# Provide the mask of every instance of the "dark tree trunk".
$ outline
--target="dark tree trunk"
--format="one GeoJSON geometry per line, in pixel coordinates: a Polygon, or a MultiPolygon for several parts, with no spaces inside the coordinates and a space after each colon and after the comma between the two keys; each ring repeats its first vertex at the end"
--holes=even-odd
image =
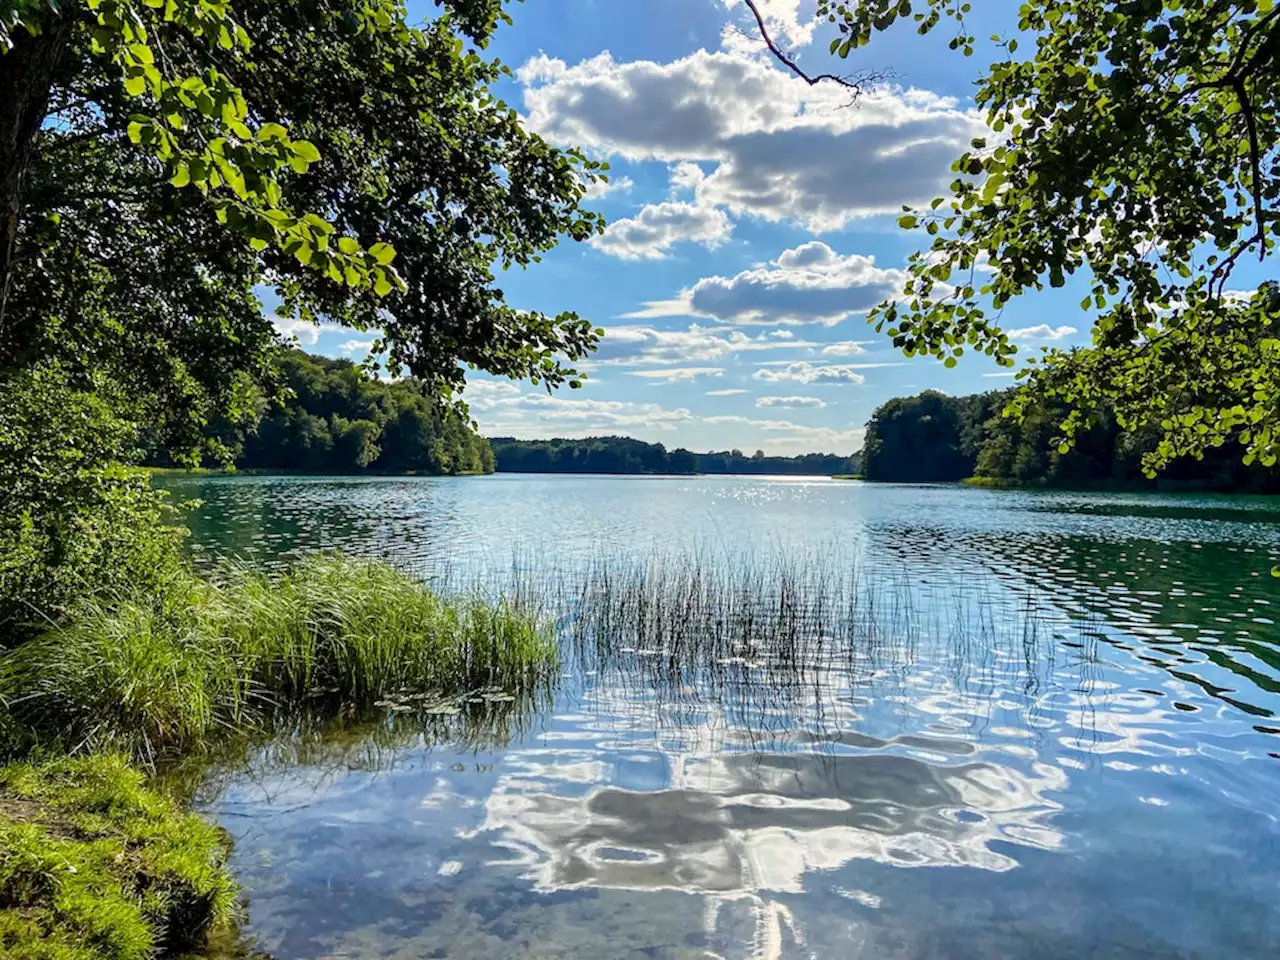
{"type": "Polygon", "coordinates": [[[66,53],[70,17],[54,15],[47,20],[41,33],[33,36],[20,26],[13,31],[14,47],[0,54],[0,348],[10,340],[6,328],[6,311],[13,281],[14,260],[22,211],[24,186],[34,147],[35,137],[46,115],[52,84],[66,53]]]}

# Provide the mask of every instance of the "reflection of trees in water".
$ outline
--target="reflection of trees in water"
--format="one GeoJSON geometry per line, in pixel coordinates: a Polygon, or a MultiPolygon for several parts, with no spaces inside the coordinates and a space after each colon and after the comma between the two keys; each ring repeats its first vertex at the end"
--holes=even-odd
{"type": "Polygon", "coordinates": [[[1042,534],[1023,537],[1008,534],[977,536],[966,545],[994,573],[1042,595],[1046,614],[1052,607],[1068,617],[1077,644],[1104,642],[1201,689],[1206,693],[1254,716],[1271,717],[1280,706],[1273,695],[1280,694],[1280,626],[1276,622],[1280,597],[1267,573],[1270,559],[1266,551],[1236,543],[1130,540],[1042,534]]]}
{"type": "Polygon", "coordinates": [[[417,754],[444,746],[456,752],[487,752],[504,747],[524,736],[539,713],[549,708],[552,700],[551,681],[545,678],[496,698],[479,691],[450,697],[408,698],[393,708],[375,708],[356,715],[337,705],[319,706],[277,720],[273,727],[225,743],[206,755],[189,757],[158,772],[158,777],[180,795],[193,797],[200,806],[213,806],[231,785],[252,786],[261,803],[274,804],[287,794],[303,805],[351,772],[390,773],[417,754]]]}
{"type": "Polygon", "coordinates": [[[227,560],[251,562],[272,570],[317,550],[339,548],[351,554],[419,563],[445,558],[462,533],[450,518],[453,487],[414,480],[398,481],[362,478],[318,478],[289,476],[193,477],[157,477],[156,485],[170,488],[175,503],[196,499],[200,505],[182,512],[182,523],[191,531],[187,544],[197,564],[208,566],[227,560]]]}

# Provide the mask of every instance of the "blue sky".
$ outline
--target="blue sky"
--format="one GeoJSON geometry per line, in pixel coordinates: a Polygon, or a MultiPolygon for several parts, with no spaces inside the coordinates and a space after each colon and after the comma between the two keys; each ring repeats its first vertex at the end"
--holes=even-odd
{"type": "MultiPolygon", "coordinates": [[[[697,450],[739,448],[784,455],[815,451],[848,454],[861,446],[865,421],[882,401],[930,387],[957,394],[1001,387],[1012,382],[985,357],[967,357],[951,371],[930,359],[906,360],[864,322],[866,309],[899,290],[907,257],[927,239],[895,225],[903,203],[924,203],[946,191],[950,162],[983,130],[972,104],[973,79],[988,59],[950,52],[946,35],[924,38],[902,24],[844,63],[826,53],[832,35],[812,21],[813,0],[760,0],[775,36],[811,71],[888,67],[895,79],[851,107],[838,87],[811,88],[766,57],[742,0],[531,0],[509,6],[515,25],[501,29],[489,51],[517,71],[501,92],[549,141],[581,147],[612,164],[610,188],[589,202],[609,218],[609,230],[588,244],[565,243],[528,270],[501,277],[512,305],[552,313],[571,309],[608,331],[582,389],[549,396],[535,387],[473,376],[466,397],[484,434],[529,437],[623,434],[697,450]]],[[[1064,289],[1031,296],[1005,309],[1004,324],[1025,350],[1087,342],[1091,320],[1079,308],[1087,283],[1079,278],[1064,289]]],[[[304,348],[333,356],[364,357],[363,339],[337,330],[299,331],[304,348]]],[[[1007,31],[1009,23],[969,18],[977,36],[1007,31]]],[[[431,16],[431,5],[411,0],[412,15],[431,16]]]]}

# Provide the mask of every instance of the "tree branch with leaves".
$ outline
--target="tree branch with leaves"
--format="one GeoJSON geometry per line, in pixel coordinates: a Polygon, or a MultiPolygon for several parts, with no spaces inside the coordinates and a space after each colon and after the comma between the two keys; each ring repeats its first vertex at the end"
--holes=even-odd
{"type": "MultiPolygon", "coordinates": [[[[1202,457],[1208,448],[1239,442],[1244,459],[1272,465],[1280,453],[1280,302],[1269,282],[1251,291],[1232,290],[1233,278],[1245,253],[1265,259],[1274,251],[1280,186],[1280,60],[1280,11],[1273,0],[1024,0],[1018,11],[1018,35],[991,39],[1002,55],[979,78],[975,100],[991,131],[956,161],[950,194],[922,210],[904,210],[901,226],[929,233],[930,247],[912,258],[904,293],[873,311],[871,321],[908,355],[927,355],[952,365],[967,351],[983,352],[1005,367],[1016,364],[1016,351],[999,324],[1002,308],[1028,292],[1064,286],[1075,274],[1087,278],[1089,293],[1079,304],[1094,326],[1091,347],[1047,352],[1026,376],[1027,389],[1066,401],[1073,412],[1062,424],[1062,449],[1106,403],[1125,429],[1154,427],[1163,438],[1144,466],[1152,474],[1179,456],[1202,457]],[[972,279],[977,264],[989,265],[990,273],[972,279]]],[[[856,3],[820,3],[819,11],[840,32],[831,49],[843,58],[873,42],[876,33],[907,23],[924,35],[952,23],[951,48],[970,56],[978,44],[965,22],[970,4],[948,0],[862,0],[856,3]]]]}

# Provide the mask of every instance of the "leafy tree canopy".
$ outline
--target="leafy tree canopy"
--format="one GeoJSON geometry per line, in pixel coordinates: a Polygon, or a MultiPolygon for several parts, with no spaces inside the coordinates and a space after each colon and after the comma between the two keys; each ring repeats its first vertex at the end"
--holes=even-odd
{"type": "MultiPolygon", "coordinates": [[[[258,401],[263,416],[253,424],[222,422],[213,425],[222,446],[230,452],[237,466],[254,469],[295,470],[343,474],[359,472],[449,474],[494,472],[494,456],[487,440],[477,435],[457,412],[434,401],[428,386],[411,378],[389,383],[369,377],[365,371],[350,361],[311,356],[295,349],[281,357],[280,367],[288,392],[282,406],[258,401]]],[[[166,450],[152,450],[146,460],[152,465],[169,466],[166,450]]]]}
{"type": "Polygon", "coordinates": [[[255,294],[264,286],[275,288],[286,314],[374,331],[389,369],[422,378],[440,396],[463,386],[461,363],[554,386],[578,381],[571,364],[591,349],[600,333],[571,312],[552,317],[507,306],[494,267],[526,266],[565,236],[583,240],[603,224],[577,204],[602,168],[574,151],[559,151],[523,129],[514,110],[488,93],[507,68],[479,53],[504,15],[498,0],[451,0],[433,21],[411,29],[397,0],[68,0],[0,0],[0,86],[21,92],[0,108],[0,153],[21,161],[21,176],[0,177],[0,284],[0,374],[53,357],[85,381],[104,371],[129,382],[141,422],[163,424],[166,442],[177,452],[197,450],[210,420],[249,412],[253,383],[271,378],[279,341],[255,294]]]}
{"type": "MultiPolygon", "coordinates": [[[[1078,271],[1090,277],[1091,288],[1080,308],[1096,315],[1089,348],[1049,351],[1029,373],[1032,389],[1016,396],[1009,412],[1023,414],[1039,393],[1066,404],[1059,443],[1064,450],[1108,407],[1123,430],[1155,429],[1159,439],[1143,460],[1150,475],[1180,456],[1203,457],[1208,450],[1238,439],[1246,462],[1274,465],[1280,450],[1280,290],[1270,282],[1250,292],[1232,289],[1233,272],[1245,257],[1266,258],[1277,237],[1280,16],[1275,0],[1025,0],[1019,8],[1017,36],[992,38],[1004,54],[978,80],[976,98],[991,130],[955,163],[951,195],[901,217],[902,226],[928,230],[931,248],[913,257],[904,296],[873,311],[872,320],[907,354],[933,355],[951,367],[966,350],[981,351],[1009,367],[1016,349],[1000,328],[1000,309],[1029,290],[1062,286],[1078,271]]],[[[920,33],[954,29],[950,47],[971,56],[978,42],[964,22],[971,5],[949,0],[863,0],[819,5],[838,31],[830,49],[843,58],[898,22],[913,23],[920,33]]]]}
{"type": "Polygon", "coordinates": [[[977,451],[981,447],[983,424],[991,414],[997,394],[986,394],[956,399],[937,391],[926,391],[916,396],[895,398],[876,408],[867,426],[862,457],[862,475],[868,479],[913,482],[955,481],[971,476],[977,451]]]}
{"type": "MultiPolygon", "coordinates": [[[[330,249],[331,225],[314,215],[293,217],[282,202],[280,175],[289,167],[302,174],[321,157],[313,144],[293,137],[285,126],[254,116],[233,71],[255,69],[250,36],[225,0],[70,0],[5,0],[0,5],[0,48],[7,52],[1,75],[13,85],[5,158],[14,168],[26,168],[31,134],[41,121],[50,87],[71,57],[90,57],[93,80],[117,86],[133,107],[127,118],[119,118],[130,141],[161,163],[175,187],[192,187],[206,195],[219,220],[245,232],[258,249],[273,241],[301,255],[336,282],[375,286],[388,293],[397,277],[389,266],[394,253],[384,246],[364,252],[352,237],[337,237],[330,249]]],[[[345,11],[352,32],[407,33],[394,0],[364,0],[345,11]]]]}
{"type": "Polygon", "coordinates": [[[1233,444],[1207,451],[1203,458],[1182,457],[1170,463],[1155,480],[1143,476],[1142,460],[1160,442],[1160,430],[1124,431],[1105,408],[1077,436],[1070,450],[1063,451],[1055,440],[1060,424],[1070,412],[1060,400],[1036,396],[1019,419],[999,416],[1017,390],[954,397],[930,390],[913,397],[894,398],[879,406],[868,423],[861,470],[867,480],[909,482],[963,480],[969,478],[999,486],[1147,489],[1157,485],[1165,488],[1243,492],[1274,492],[1280,490],[1280,469],[1243,464],[1239,447],[1233,444]]]}

